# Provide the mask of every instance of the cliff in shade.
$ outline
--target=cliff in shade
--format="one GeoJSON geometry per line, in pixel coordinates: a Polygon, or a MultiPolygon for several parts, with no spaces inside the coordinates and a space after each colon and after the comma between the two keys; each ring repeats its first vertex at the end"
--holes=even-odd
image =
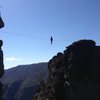
{"type": "MultiPolygon", "coordinates": [[[[3,58],[3,52],[2,48],[3,42],[4,41],[0,40],[0,78],[3,76],[4,72],[4,66],[3,61],[4,63],[3,58]]],[[[0,84],[0,100],[3,100],[2,96],[3,92],[3,88],[2,90],[3,85],[1,81],[0,84]]],[[[4,27],[4,23],[1,17],[1,14],[0,16],[0,29],[4,27]]]]}
{"type": "Polygon", "coordinates": [[[95,42],[91,40],[81,40],[76,42],[75,42],[68,46],[64,52],[63,53],[59,53],[55,56],[49,61],[48,66],[49,73],[47,81],[41,84],[40,91],[38,91],[35,95],[33,100],[100,100],[100,46],[96,46],[95,42]]]}
{"type": "MultiPolygon", "coordinates": [[[[4,41],[0,40],[0,79],[2,77],[4,73],[4,69],[3,58],[3,52],[2,48],[3,42],[4,41]]],[[[0,82],[0,100],[3,100],[2,96],[3,92],[3,88],[2,90],[3,85],[1,81],[0,82]]],[[[0,25],[0,27],[1,27],[1,26],[0,25]]]]}

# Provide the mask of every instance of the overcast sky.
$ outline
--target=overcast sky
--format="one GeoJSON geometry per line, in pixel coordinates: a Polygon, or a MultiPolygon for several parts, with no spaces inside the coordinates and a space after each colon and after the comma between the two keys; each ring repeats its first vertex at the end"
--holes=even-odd
{"type": "Polygon", "coordinates": [[[9,68],[14,67],[21,64],[29,64],[41,62],[46,62],[59,52],[63,52],[64,51],[66,46],[77,40],[84,39],[92,39],[96,41],[97,45],[100,45],[100,0],[0,0],[0,7],[2,17],[5,23],[5,27],[1,29],[0,30],[0,39],[2,39],[4,43],[3,47],[4,55],[4,59],[5,69],[9,68]],[[54,37],[53,45],[50,44],[50,36],[54,37]]]}

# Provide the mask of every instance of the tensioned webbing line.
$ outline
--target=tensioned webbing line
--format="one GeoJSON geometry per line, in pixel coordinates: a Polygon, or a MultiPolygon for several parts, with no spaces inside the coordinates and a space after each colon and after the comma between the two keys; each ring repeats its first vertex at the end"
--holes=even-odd
{"type": "MultiPolygon", "coordinates": [[[[5,31],[1,31],[0,33],[6,34],[5,33],[9,35],[13,35],[18,37],[31,38],[32,38],[40,40],[44,40],[47,41],[51,39],[49,38],[50,39],[47,38],[36,36],[25,34],[20,34],[18,33],[5,31]]],[[[62,41],[62,42],[67,40],[61,39],[55,39],[54,37],[54,41],[62,41]]],[[[31,34],[32,34],[32,33],[31,32],[31,34]]]]}

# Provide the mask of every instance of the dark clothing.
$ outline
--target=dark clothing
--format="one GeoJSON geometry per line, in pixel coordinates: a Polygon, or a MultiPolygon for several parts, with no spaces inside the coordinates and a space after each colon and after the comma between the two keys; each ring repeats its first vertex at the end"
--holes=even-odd
{"type": "Polygon", "coordinates": [[[52,35],[50,39],[52,45],[53,42],[53,38],[52,35]]]}

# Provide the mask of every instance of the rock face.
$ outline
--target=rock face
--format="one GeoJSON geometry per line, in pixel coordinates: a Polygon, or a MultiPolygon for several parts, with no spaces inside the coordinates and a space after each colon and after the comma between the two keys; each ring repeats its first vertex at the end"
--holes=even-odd
{"type": "MultiPolygon", "coordinates": [[[[3,52],[1,46],[2,48],[3,42],[4,41],[0,40],[0,79],[2,77],[4,73],[4,69],[3,58],[3,52]]],[[[3,86],[2,82],[0,82],[0,100],[3,100],[2,96],[3,92],[2,88],[3,86]]],[[[4,23],[0,15],[0,29],[4,27],[4,23]]]]}
{"type": "MultiPolygon", "coordinates": [[[[0,40],[0,79],[2,77],[4,73],[4,69],[3,58],[3,52],[1,46],[2,48],[3,42],[4,41],[0,40]]],[[[0,100],[4,100],[2,98],[3,91],[2,88],[3,85],[1,81],[0,83],[0,100]]]]}
{"type": "Polygon", "coordinates": [[[4,27],[4,23],[0,15],[0,28],[3,28],[4,27]]]}
{"type": "Polygon", "coordinates": [[[96,46],[95,42],[91,40],[81,40],[73,43],[69,46],[66,49],[63,53],[59,53],[50,60],[48,64],[49,75],[47,81],[41,84],[40,90],[35,96],[33,100],[100,100],[100,47],[98,46],[96,46]]]}

